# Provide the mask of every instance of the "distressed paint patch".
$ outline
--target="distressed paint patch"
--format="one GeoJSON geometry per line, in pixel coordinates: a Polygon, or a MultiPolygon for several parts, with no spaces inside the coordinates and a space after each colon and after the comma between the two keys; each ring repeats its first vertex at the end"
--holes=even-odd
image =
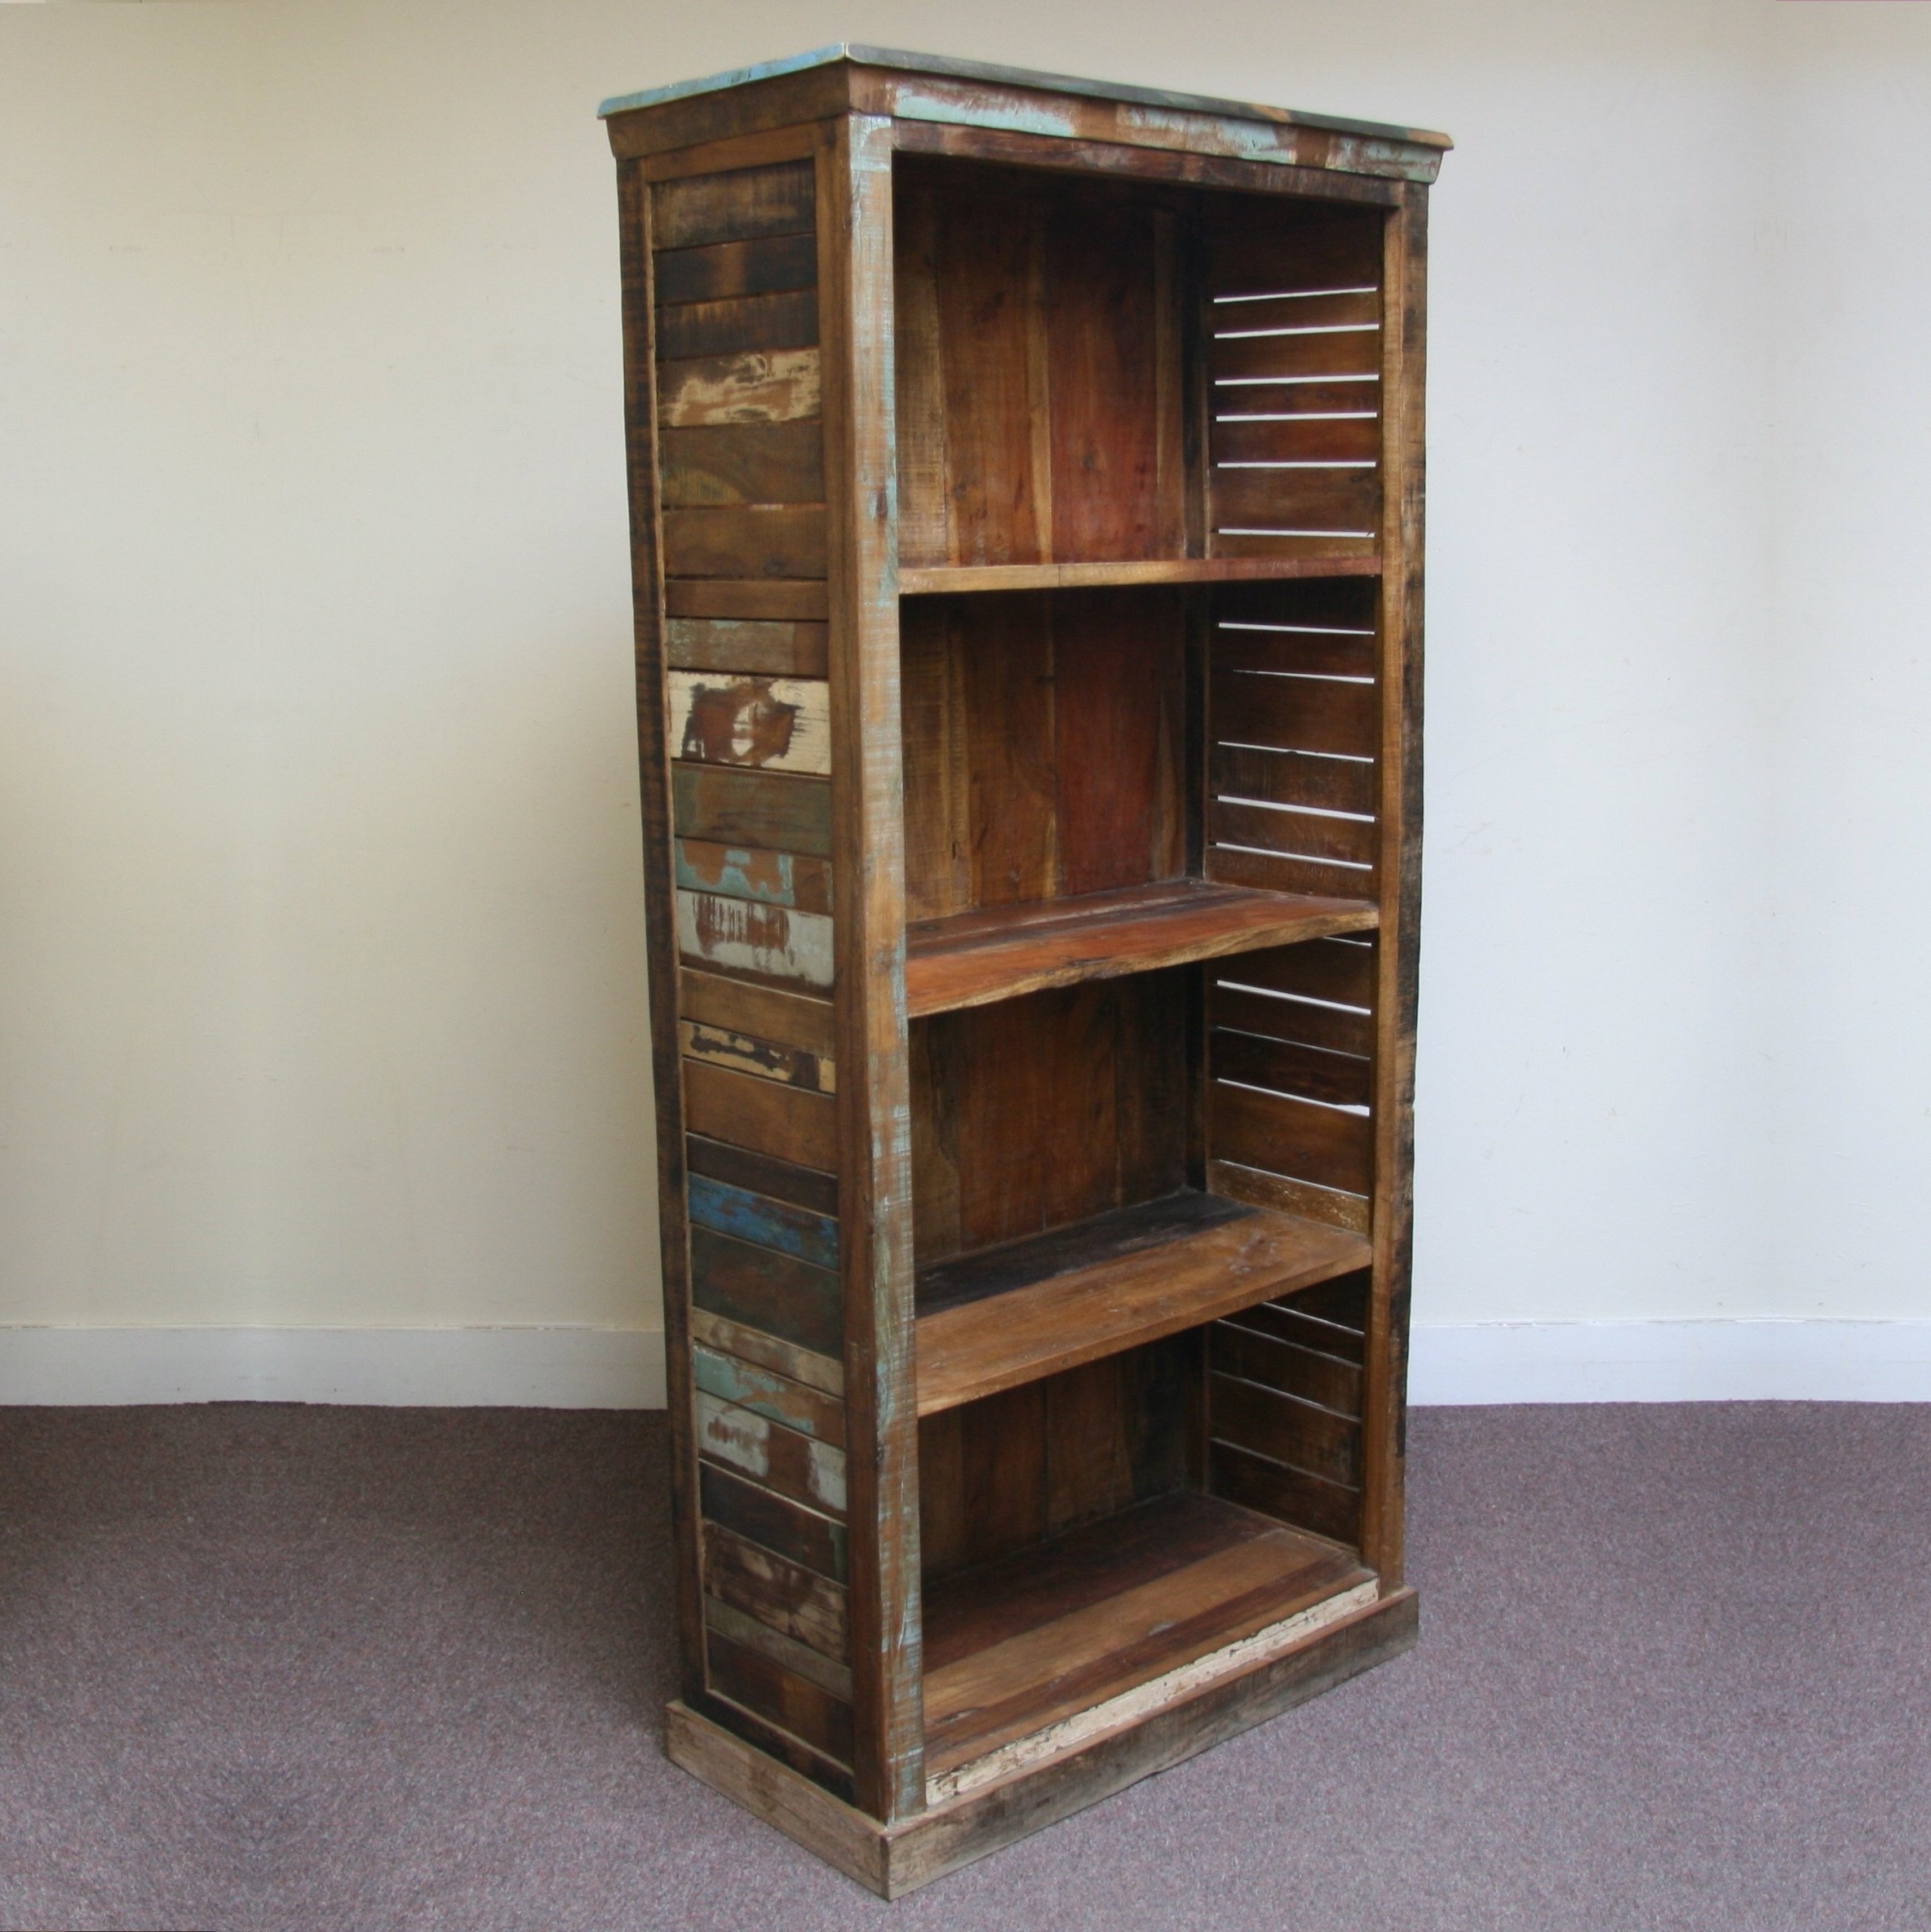
{"type": "Polygon", "coordinates": [[[772,1080],[803,1092],[831,1095],[835,1090],[835,1064],[829,1058],[768,1040],[688,1020],[680,1023],[680,1046],[684,1057],[772,1080]]]}
{"type": "Polygon", "coordinates": [[[822,1269],[834,1270],[839,1266],[839,1246],[838,1223],[829,1217],[767,1198],[706,1176],[693,1175],[688,1180],[688,1200],[692,1220],[712,1230],[783,1253],[822,1269]]]}
{"type": "Polygon", "coordinates": [[[677,885],[683,889],[715,893],[799,910],[830,913],[832,906],[832,868],[827,861],[765,849],[698,840],[677,840],[674,859],[677,885]]]}
{"type": "MultiPolygon", "coordinates": [[[[762,1482],[771,1480],[772,1429],[782,1426],[753,1411],[702,1392],[697,1398],[696,1412],[701,1451],[762,1482]]],[[[844,1451],[794,1432],[807,1472],[807,1488],[819,1505],[843,1515],[847,1509],[844,1451]]]]}
{"type": "Polygon", "coordinates": [[[972,91],[935,87],[928,89],[901,88],[893,105],[897,117],[902,119],[968,125],[1033,135],[1071,138],[1078,133],[1077,119],[1070,110],[1043,105],[990,105],[972,91]]]}
{"type": "Polygon", "coordinates": [[[671,735],[680,759],[698,762],[823,775],[830,773],[829,685],[825,680],[673,671],[668,679],[671,735]]]}
{"type": "Polygon", "coordinates": [[[738,1404],[804,1433],[842,1446],[842,1410],[826,1398],[782,1376],[698,1346],[692,1350],[693,1378],[698,1390],[738,1404]]]}
{"type": "Polygon", "coordinates": [[[791,421],[817,417],[822,412],[822,366],[819,350],[810,348],[664,362],[659,367],[660,419],[666,428],[727,423],[791,421]]]}
{"type": "Polygon", "coordinates": [[[1123,126],[1148,134],[1164,135],[1173,144],[1196,152],[1209,152],[1234,158],[1293,166],[1297,151],[1295,130],[1264,123],[1208,122],[1195,116],[1152,108],[1123,106],[1118,111],[1123,126]]]}
{"type": "Polygon", "coordinates": [[[694,964],[754,973],[826,988],[834,983],[833,922],[830,917],[712,894],[680,890],[675,895],[680,951],[694,964]]]}

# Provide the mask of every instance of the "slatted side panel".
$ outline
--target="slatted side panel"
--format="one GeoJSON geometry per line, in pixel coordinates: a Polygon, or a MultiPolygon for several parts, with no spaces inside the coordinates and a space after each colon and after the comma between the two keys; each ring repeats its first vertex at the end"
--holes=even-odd
{"type": "Polygon", "coordinates": [[[828,632],[813,161],[805,159],[655,182],[651,205],[675,901],[686,1145],[693,1407],[706,1631],[705,1675],[715,1716],[848,1797],[853,1752],[835,1048],[828,632]]]}
{"type": "Polygon", "coordinates": [[[1220,215],[1211,225],[1205,326],[1209,398],[1210,552],[1226,557],[1369,553],[1377,547],[1380,517],[1382,216],[1376,211],[1300,207],[1220,215]]]}
{"type": "Polygon", "coordinates": [[[1278,1301],[1260,1305],[1211,1326],[1207,1333],[1208,1483],[1212,1493],[1352,1546],[1359,1541],[1365,1346],[1369,1276],[1365,1270],[1278,1301]]]}

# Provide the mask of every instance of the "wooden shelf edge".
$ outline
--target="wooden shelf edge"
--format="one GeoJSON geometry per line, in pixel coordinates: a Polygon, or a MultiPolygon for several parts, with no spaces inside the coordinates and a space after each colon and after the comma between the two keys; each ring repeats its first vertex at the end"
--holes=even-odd
{"type": "Polygon", "coordinates": [[[1380,554],[1361,553],[1273,558],[1213,558],[901,568],[897,586],[901,596],[1011,591],[1218,583],[1344,576],[1380,576],[1384,566],[1380,554]]]}
{"type": "Polygon", "coordinates": [[[665,1708],[664,1750],[670,1760],[880,1896],[894,1899],[1218,1744],[1415,1647],[1419,1606],[1414,1589],[1404,1586],[1313,1633],[1280,1655],[1193,1692],[1175,1705],[1140,1718],[956,1799],[890,1823],[871,1818],[678,1701],[665,1708]]]}
{"type": "MultiPolygon", "coordinates": [[[[933,1414],[1153,1341],[1371,1265],[1372,1247],[1366,1235],[1267,1208],[1250,1208],[1200,1230],[920,1314],[915,1322],[917,1407],[920,1416],[933,1414]]],[[[999,1250],[1001,1256],[1021,1265],[1030,1242],[999,1250]]],[[[1064,1244],[1066,1230],[1055,1230],[1038,1240],[1064,1244]]],[[[1096,1229],[1118,1216],[1094,1216],[1096,1229]]]]}
{"type": "Polygon", "coordinates": [[[995,913],[974,912],[908,926],[905,994],[909,1019],[993,1004],[1059,986],[1129,975],[1377,927],[1380,916],[1375,902],[1265,891],[1213,882],[1182,880],[1161,886],[1024,904],[995,913]]]}

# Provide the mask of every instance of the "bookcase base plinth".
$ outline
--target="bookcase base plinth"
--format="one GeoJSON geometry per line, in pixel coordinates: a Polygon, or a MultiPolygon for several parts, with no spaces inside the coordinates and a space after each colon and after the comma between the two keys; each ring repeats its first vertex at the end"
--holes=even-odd
{"type": "Polygon", "coordinates": [[[665,1748],[670,1759],[883,1898],[895,1899],[1256,1726],[1414,1646],[1418,1632],[1418,1598],[1404,1587],[1322,1627],[1290,1647],[1000,1780],[888,1825],[869,1817],[677,1701],[666,1707],[665,1748]]]}

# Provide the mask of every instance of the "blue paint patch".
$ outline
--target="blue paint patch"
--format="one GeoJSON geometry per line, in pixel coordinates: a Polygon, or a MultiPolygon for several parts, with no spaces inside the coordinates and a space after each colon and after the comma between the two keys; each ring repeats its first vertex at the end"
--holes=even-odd
{"type": "Polygon", "coordinates": [[[796,902],[793,857],[790,853],[767,852],[753,853],[747,849],[728,848],[719,875],[715,879],[700,875],[686,860],[684,840],[675,842],[675,864],[677,885],[684,889],[711,893],[795,909],[796,902]],[[756,883],[750,875],[748,867],[768,871],[774,862],[778,880],[775,887],[756,883]]]}
{"type": "Polygon", "coordinates": [[[688,1182],[689,1211],[693,1221],[713,1231],[778,1252],[817,1267],[834,1270],[839,1266],[839,1229],[835,1221],[801,1208],[778,1202],[706,1176],[690,1175],[688,1182]]]}
{"type": "Polygon", "coordinates": [[[813,1417],[786,1378],[720,1354],[701,1345],[693,1348],[693,1378],[698,1389],[741,1406],[805,1434],[816,1436],[813,1417]]]}

